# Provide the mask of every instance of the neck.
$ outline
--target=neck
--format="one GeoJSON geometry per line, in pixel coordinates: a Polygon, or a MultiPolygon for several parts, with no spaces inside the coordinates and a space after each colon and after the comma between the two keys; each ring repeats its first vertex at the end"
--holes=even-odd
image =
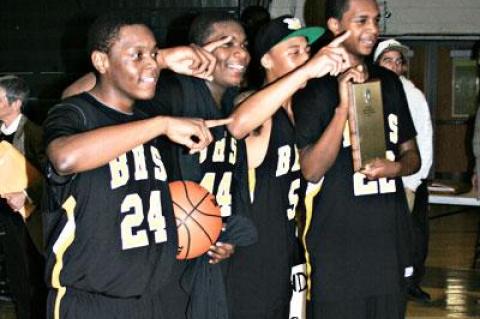
{"type": "Polygon", "coordinates": [[[93,95],[96,99],[105,105],[113,109],[123,113],[132,113],[134,101],[133,99],[122,94],[115,89],[111,86],[101,81],[99,81],[95,86],[89,93],[93,95]]]}
{"type": "Polygon", "coordinates": [[[220,85],[214,83],[210,81],[206,81],[206,84],[208,88],[211,93],[214,100],[218,109],[222,108],[221,107],[221,102],[224,94],[226,90],[226,88],[220,85]]]}
{"type": "Polygon", "coordinates": [[[7,129],[15,120],[20,114],[21,113],[14,113],[12,114],[1,119],[1,120],[4,124],[7,129]]]}
{"type": "Polygon", "coordinates": [[[360,56],[350,53],[349,54],[350,60],[352,64],[352,66],[361,65],[359,64],[364,64],[364,59],[366,59],[362,56],[360,56]]]}
{"type": "Polygon", "coordinates": [[[271,83],[272,83],[278,79],[278,77],[273,74],[272,73],[272,72],[267,71],[265,75],[265,83],[263,84],[267,85],[271,83]]]}

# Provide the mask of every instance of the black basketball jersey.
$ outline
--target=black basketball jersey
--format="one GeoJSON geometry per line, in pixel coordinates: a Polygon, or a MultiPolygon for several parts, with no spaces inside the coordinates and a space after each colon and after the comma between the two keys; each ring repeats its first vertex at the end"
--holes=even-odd
{"type": "Polygon", "coordinates": [[[225,129],[219,139],[216,138],[214,142],[206,148],[200,153],[199,160],[203,175],[200,184],[214,194],[218,205],[221,207],[221,213],[223,217],[227,217],[231,215],[232,211],[232,184],[234,172],[236,168],[235,165],[237,162],[237,142],[225,129]]]}
{"type": "MultiPolygon", "coordinates": [[[[322,302],[340,301],[368,296],[390,294],[398,292],[403,269],[399,244],[400,233],[399,226],[408,215],[406,209],[401,178],[382,178],[370,181],[361,173],[353,171],[351,146],[348,131],[345,130],[342,144],[334,163],[324,176],[321,189],[313,200],[313,208],[307,240],[307,249],[310,255],[313,269],[312,274],[312,298],[322,302]]],[[[326,129],[334,115],[338,102],[338,83],[336,78],[328,76],[310,81],[305,89],[298,92],[294,97],[297,141],[300,148],[314,144],[326,129]]],[[[415,137],[415,132],[401,83],[393,73],[377,66],[370,65],[368,70],[371,77],[381,80],[385,125],[386,157],[391,160],[399,157],[399,145],[415,137]]]]}
{"type": "Polygon", "coordinates": [[[249,179],[253,208],[253,216],[260,233],[268,238],[275,237],[284,242],[279,244],[284,248],[285,240],[289,241],[294,237],[295,215],[296,209],[301,197],[300,190],[300,182],[301,174],[299,160],[299,154],[295,142],[294,126],[290,121],[285,110],[282,108],[273,115],[270,137],[267,151],[261,164],[256,169],[250,169],[249,179]]]}
{"type": "MultiPolygon", "coordinates": [[[[236,244],[237,246],[248,245],[256,239],[255,229],[245,216],[249,211],[246,153],[244,141],[234,139],[224,125],[210,129],[214,138],[213,142],[199,154],[189,154],[189,150],[183,146],[165,140],[165,162],[169,175],[169,180],[187,180],[199,183],[211,192],[220,206],[226,226],[218,241],[236,244]]],[[[235,88],[228,89],[223,96],[222,104],[219,108],[204,80],[196,78],[178,75],[169,76],[162,72],[161,78],[157,84],[156,94],[153,100],[141,103],[140,107],[152,116],[159,115],[207,119],[217,119],[224,118],[230,114],[236,90],[235,88]]],[[[172,309],[171,318],[183,318],[186,313],[203,313],[207,310],[216,314],[223,313],[226,307],[223,293],[224,289],[222,271],[227,271],[228,262],[224,261],[214,266],[208,264],[209,256],[203,255],[190,261],[187,266],[185,262],[178,262],[178,278],[173,278],[170,295],[166,297],[166,302],[172,309]]]]}
{"type": "Polygon", "coordinates": [[[273,115],[269,141],[265,156],[261,164],[256,168],[249,169],[249,180],[252,203],[252,210],[251,217],[257,229],[258,235],[258,241],[252,245],[242,248],[238,248],[231,262],[231,270],[227,279],[229,287],[232,311],[239,318],[243,316],[255,314],[265,316],[269,314],[281,304],[287,305],[291,294],[290,277],[291,268],[295,262],[294,253],[299,244],[295,232],[295,213],[297,205],[301,199],[300,188],[300,174],[299,156],[295,143],[294,127],[284,109],[282,108],[273,115]]]}
{"type": "MultiPolygon", "coordinates": [[[[162,159],[161,150],[154,139],[110,161],[107,165],[88,171],[65,177],[59,176],[50,168],[48,179],[49,208],[45,216],[45,225],[47,240],[47,277],[48,285],[59,290],[58,296],[62,296],[62,291],[71,288],[121,298],[139,297],[145,294],[158,292],[159,287],[169,274],[170,265],[175,259],[177,241],[172,209],[167,182],[167,175],[162,159]]],[[[56,138],[75,134],[106,126],[124,123],[145,118],[144,114],[136,110],[131,114],[120,113],[100,103],[89,94],[85,93],[56,105],[49,113],[45,123],[46,145],[56,138]]],[[[106,141],[104,147],[110,147],[106,141]]]]}
{"type": "MultiPolygon", "coordinates": [[[[247,197],[247,185],[243,185],[242,180],[244,175],[246,180],[246,162],[244,141],[237,141],[224,126],[210,129],[215,140],[199,154],[190,155],[185,147],[168,142],[164,143],[167,151],[166,162],[170,180],[189,180],[199,183],[215,196],[223,217],[231,216],[233,202],[239,202],[233,198],[244,191],[247,197]],[[237,191],[236,188],[242,188],[242,185],[246,189],[237,191]]],[[[233,95],[227,92],[222,102],[222,110],[218,108],[204,80],[190,77],[175,75],[158,83],[155,98],[148,103],[142,103],[141,108],[151,115],[165,115],[185,117],[193,117],[205,119],[219,119],[228,116],[233,104],[233,95]]]]}

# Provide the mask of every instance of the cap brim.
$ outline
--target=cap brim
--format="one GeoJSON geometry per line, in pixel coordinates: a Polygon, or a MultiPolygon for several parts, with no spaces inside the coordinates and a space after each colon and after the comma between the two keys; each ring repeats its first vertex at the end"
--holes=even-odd
{"type": "Polygon", "coordinates": [[[301,36],[306,38],[309,45],[316,41],[318,39],[325,33],[325,29],[321,27],[306,27],[295,31],[291,33],[283,39],[281,40],[283,41],[290,38],[297,37],[301,36]]]}
{"type": "Polygon", "coordinates": [[[409,50],[409,48],[405,46],[399,45],[401,46],[396,45],[392,45],[387,47],[386,47],[384,51],[383,52],[395,50],[395,51],[399,51],[405,54],[407,54],[409,50]]]}

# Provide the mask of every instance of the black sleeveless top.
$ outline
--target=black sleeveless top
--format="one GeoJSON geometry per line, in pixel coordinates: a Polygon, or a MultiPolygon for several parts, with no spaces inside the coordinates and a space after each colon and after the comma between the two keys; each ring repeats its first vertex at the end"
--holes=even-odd
{"type": "Polygon", "coordinates": [[[252,210],[251,217],[258,231],[258,241],[252,245],[244,248],[238,248],[231,262],[231,270],[227,279],[233,310],[244,307],[246,301],[250,310],[260,313],[268,312],[275,305],[282,303],[288,303],[291,293],[290,274],[291,268],[297,261],[299,243],[295,233],[295,211],[302,198],[301,193],[299,156],[295,143],[294,127],[290,121],[286,111],[282,108],[273,115],[271,130],[268,147],[262,163],[255,169],[249,169],[249,183],[252,202],[252,210]]]}

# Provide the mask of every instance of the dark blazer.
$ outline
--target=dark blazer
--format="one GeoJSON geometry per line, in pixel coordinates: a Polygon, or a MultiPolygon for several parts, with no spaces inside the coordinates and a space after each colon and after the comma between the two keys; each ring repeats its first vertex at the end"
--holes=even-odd
{"type": "MultiPolygon", "coordinates": [[[[23,116],[15,133],[14,132],[13,144],[27,159],[30,163],[42,172],[43,167],[46,162],[46,156],[44,151],[43,138],[43,132],[41,128],[26,117],[23,116]]],[[[27,194],[35,204],[39,204],[42,192],[42,180],[27,189],[27,194]]]]}
{"type": "MultiPolygon", "coordinates": [[[[31,200],[37,205],[37,209],[30,216],[25,223],[20,216],[9,211],[0,211],[0,226],[3,231],[0,242],[3,247],[6,276],[13,285],[9,285],[9,290],[15,301],[16,314],[18,319],[40,319],[45,318],[46,294],[46,287],[43,279],[44,269],[42,223],[42,214],[39,208],[43,187],[43,181],[39,181],[26,190],[31,200]]],[[[19,126],[14,134],[12,143],[27,159],[33,165],[41,169],[46,158],[43,149],[42,132],[41,128],[23,116],[20,121],[19,126]]]]}
{"type": "MultiPolygon", "coordinates": [[[[41,172],[43,172],[43,168],[46,163],[46,157],[43,142],[43,129],[31,121],[26,116],[22,116],[18,127],[13,138],[13,144],[27,159],[27,160],[41,172]]],[[[41,215],[39,208],[43,190],[43,179],[30,186],[26,191],[29,197],[37,207],[37,208],[32,214],[26,222],[26,226],[31,237],[37,249],[41,252],[43,251],[43,241],[41,215]]]]}

